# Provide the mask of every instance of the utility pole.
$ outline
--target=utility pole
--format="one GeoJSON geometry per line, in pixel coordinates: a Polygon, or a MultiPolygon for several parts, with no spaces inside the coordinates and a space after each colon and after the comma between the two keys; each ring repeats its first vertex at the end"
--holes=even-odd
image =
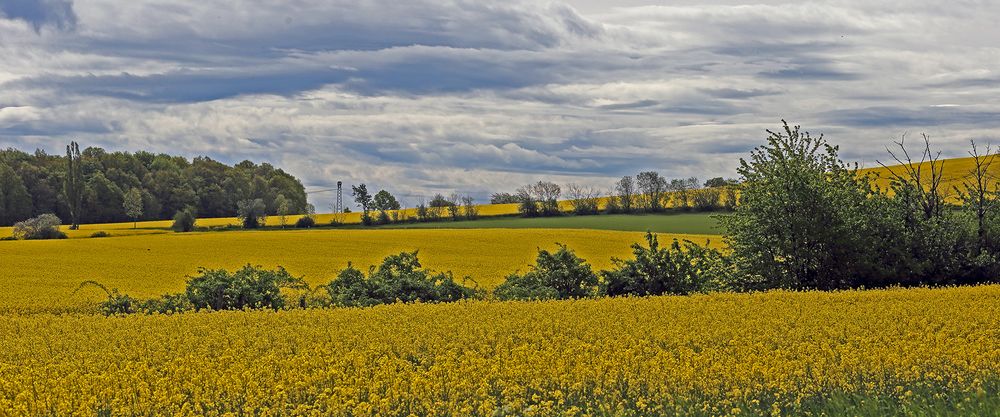
{"type": "Polygon", "coordinates": [[[336,213],[342,213],[343,211],[342,192],[342,181],[338,181],[337,184],[337,196],[335,210],[336,213]]]}

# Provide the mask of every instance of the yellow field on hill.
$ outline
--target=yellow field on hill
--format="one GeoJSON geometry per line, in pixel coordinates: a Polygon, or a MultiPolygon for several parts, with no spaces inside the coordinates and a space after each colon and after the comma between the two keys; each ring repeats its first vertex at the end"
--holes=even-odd
{"type": "MultiPolygon", "coordinates": [[[[91,288],[71,297],[72,291],[84,280],[95,280],[133,296],[150,297],[183,290],[187,275],[194,275],[199,267],[232,269],[248,263],[270,267],[283,266],[295,275],[303,275],[310,284],[327,283],[350,262],[362,267],[379,263],[385,256],[403,251],[419,250],[423,266],[438,271],[452,271],[459,277],[469,275],[485,288],[500,283],[506,275],[534,263],[537,248],[554,249],[556,242],[566,244],[598,268],[608,267],[612,256],[625,257],[631,254],[629,245],[643,240],[643,233],[568,229],[486,229],[360,230],[327,229],[321,230],[194,232],[119,237],[115,238],[35,241],[0,241],[0,251],[3,267],[0,271],[0,311],[58,311],[79,309],[89,301],[99,300],[102,293],[91,288]]],[[[676,235],[701,243],[711,238],[714,245],[721,244],[718,236],[676,235]]]]}
{"type": "MultiPolygon", "coordinates": [[[[957,202],[957,194],[954,187],[962,188],[964,181],[970,180],[975,166],[973,157],[964,158],[942,159],[937,165],[943,169],[941,184],[941,189],[945,194],[949,202],[957,202]]],[[[900,166],[890,166],[888,168],[882,167],[867,168],[860,171],[864,173],[873,173],[879,176],[875,183],[881,188],[887,189],[894,177],[893,173],[905,175],[906,171],[900,166]]],[[[996,158],[988,171],[994,182],[1000,181],[1000,158],[996,158]]],[[[923,175],[927,180],[922,181],[925,186],[929,185],[930,177],[930,163],[920,165],[923,175]]]]}
{"type": "Polygon", "coordinates": [[[362,309],[226,312],[108,318],[73,315],[1,316],[0,326],[0,408],[16,415],[169,415],[186,416],[257,415],[265,416],[494,415],[735,415],[740,414],[801,415],[809,404],[845,397],[855,405],[882,395],[898,402],[899,411],[946,395],[958,415],[991,399],[988,385],[1000,377],[1000,286],[970,288],[792,293],[784,292],[538,302],[473,302],[431,305],[393,305],[362,309]]]}

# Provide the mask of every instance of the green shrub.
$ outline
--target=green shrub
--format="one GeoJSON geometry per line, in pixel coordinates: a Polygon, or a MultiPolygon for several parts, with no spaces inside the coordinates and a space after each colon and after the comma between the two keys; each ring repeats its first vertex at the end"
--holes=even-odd
{"type": "Polygon", "coordinates": [[[451,273],[436,273],[422,268],[416,251],[387,256],[379,267],[371,267],[367,277],[359,270],[350,265],[338,274],[337,278],[326,286],[333,304],[339,306],[367,306],[397,302],[447,302],[476,297],[477,290],[458,284],[451,273]]]}
{"type": "Polygon", "coordinates": [[[101,238],[113,236],[111,234],[105,231],[99,231],[94,233],[93,233],[89,236],[92,238],[101,238]]]}
{"type": "Polygon", "coordinates": [[[296,222],[295,227],[298,228],[310,228],[314,227],[316,223],[314,218],[310,215],[306,215],[299,218],[296,222]]]}
{"type": "Polygon", "coordinates": [[[109,290],[107,287],[95,281],[90,280],[82,282],[78,288],[72,293],[74,294],[84,288],[90,286],[95,287],[103,291],[108,298],[98,304],[100,310],[105,316],[129,314],[137,312],[140,303],[135,299],[128,295],[119,293],[117,288],[109,290]]]}
{"type": "Polygon", "coordinates": [[[275,270],[268,270],[258,266],[247,265],[231,273],[223,269],[199,269],[199,275],[188,280],[185,294],[193,307],[197,310],[205,309],[220,310],[234,310],[262,308],[279,309],[285,307],[285,300],[281,293],[281,288],[300,288],[305,285],[302,279],[293,277],[283,268],[279,267],[275,270]]]}
{"type": "Polygon", "coordinates": [[[539,250],[536,263],[529,272],[523,275],[513,274],[507,277],[506,281],[494,290],[494,295],[500,300],[529,299],[558,299],[588,297],[594,295],[599,280],[590,265],[565,246],[560,244],[559,249],[553,253],[546,250],[539,250]]]}
{"type": "Polygon", "coordinates": [[[0,241],[13,241],[18,239],[14,236],[6,236],[4,237],[0,237],[0,241]]]}
{"type": "Polygon", "coordinates": [[[610,296],[631,295],[639,296],[669,294],[687,294],[719,288],[718,282],[726,277],[727,265],[725,258],[719,251],[687,241],[682,244],[676,239],[667,248],[660,248],[656,235],[646,232],[647,248],[637,244],[632,245],[634,259],[628,260],[612,259],[617,268],[603,272],[602,293],[610,296]]]}
{"type": "Polygon", "coordinates": [[[28,240],[59,239],[64,239],[68,236],[57,228],[61,225],[61,220],[53,214],[48,213],[13,224],[13,237],[28,240]]]}
{"type": "Polygon", "coordinates": [[[166,294],[159,298],[144,301],[140,303],[139,309],[143,312],[150,314],[156,313],[161,314],[167,314],[178,313],[191,310],[194,308],[186,294],[182,293],[180,294],[166,294]]]}
{"type": "Polygon", "coordinates": [[[195,229],[196,218],[191,208],[186,208],[186,209],[178,211],[175,215],[173,219],[172,229],[176,232],[189,232],[195,229]]]}

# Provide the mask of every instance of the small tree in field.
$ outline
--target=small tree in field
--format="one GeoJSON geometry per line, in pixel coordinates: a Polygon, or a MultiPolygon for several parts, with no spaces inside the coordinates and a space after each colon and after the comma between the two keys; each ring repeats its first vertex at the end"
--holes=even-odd
{"type": "Polygon", "coordinates": [[[123,207],[125,210],[127,216],[133,220],[134,224],[133,228],[137,228],[137,220],[143,215],[143,204],[141,191],[137,188],[131,188],[124,196],[123,203],[123,207]]]}
{"type": "Polygon", "coordinates": [[[189,232],[195,229],[196,221],[196,217],[192,207],[188,207],[179,211],[174,215],[172,229],[176,232],[189,232]]]}
{"type": "Polygon", "coordinates": [[[266,224],[266,206],[261,198],[242,200],[237,203],[237,216],[244,229],[253,229],[258,228],[266,224]]]}
{"type": "Polygon", "coordinates": [[[65,239],[67,235],[58,229],[61,223],[60,219],[52,213],[46,213],[30,219],[15,223],[13,227],[13,237],[27,240],[42,239],[65,239]]]}
{"type": "Polygon", "coordinates": [[[467,195],[462,197],[462,203],[464,215],[466,219],[471,220],[478,218],[478,209],[472,196],[467,195]]]}
{"type": "Polygon", "coordinates": [[[290,213],[290,204],[287,198],[283,194],[279,194],[275,199],[276,213],[279,217],[280,227],[285,228],[287,224],[287,217],[290,213]]]}
{"type": "Polygon", "coordinates": [[[374,204],[372,195],[369,192],[365,184],[362,184],[358,186],[352,186],[352,195],[356,203],[362,210],[362,222],[366,225],[370,225],[372,222],[369,212],[374,204]]]}
{"type": "Polygon", "coordinates": [[[623,176],[620,180],[615,183],[615,195],[611,199],[615,200],[616,205],[623,213],[630,213],[634,210],[634,206],[636,194],[636,186],[633,177],[629,176],[623,176]]]}

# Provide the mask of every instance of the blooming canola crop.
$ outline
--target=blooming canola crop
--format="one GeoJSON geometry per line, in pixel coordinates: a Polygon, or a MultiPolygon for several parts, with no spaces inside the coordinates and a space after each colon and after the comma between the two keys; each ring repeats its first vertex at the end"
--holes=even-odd
{"type": "Polygon", "coordinates": [[[432,305],[393,305],[361,309],[224,312],[104,318],[92,315],[0,315],[0,409],[11,415],[355,415],[564,415],[739,414],[749,411],[767,414],[796,414],[833,395],[859,393],[892,397],[904,407],[917,399],[913,393],[948,394],[956,409],[975,406],[1000,373],[1000,286],[968,288],[710,295],[539,302],[468,302],[432,305]]]}

